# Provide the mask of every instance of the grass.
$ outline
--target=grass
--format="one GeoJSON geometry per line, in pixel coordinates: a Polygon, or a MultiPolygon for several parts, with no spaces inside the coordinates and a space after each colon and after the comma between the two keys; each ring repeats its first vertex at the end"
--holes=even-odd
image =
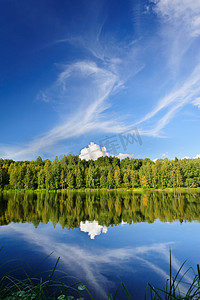
{"type": "MultiPolygon", "coordinates": [[[[166,281],[166,285],[164,289],[158,288],[153,287],[149,282],[147,286],[150,290],[150,299],[153,300],[179,300],[183,299],[188,300],[193,300],[200,299],[200,271],[199,264],[197,264],[197,275],[195,272],[192,267],[188,268],[185,272],[183,272],[183,268],[186,262],[186,261],[181,265],[174,277],[172,273],[171,250],[170,253],[170,272],[169,279],[166,281]],[[186,281],[185,279],[186,275],[189,271],[191,271],[193,276],[193,278],[191,282],[186,281]]],[[[146,297],[145,295],[145,299],[147,299],[146,297]]]]}
{"type": "Polygon", "coordinates": [[[129,188],[121,187],[119,188],[87,188],[75,189],[77,188],[69,189],[69,188],[53,190],[43,189],[30,190],[24,189],[15,189],[17,190],[11,189],[6,190],[8,189],[1,190],[0,188],[0,192],[7,193],[25,193],[23,192],[32,193],[48,192],[52,193],[69,192],[82,192],[109,191],[107,192],[114,191],[125,191],[139,193],[143,193],[147,191],[154,192],[154,191],[161,192],[171,192],[182,193],[195,192],[200,193],[200,187],[193,188],[189,187],[169,188],[144,188],[140,187],[136,188],[129,188]]]}
{"type": "MultiPolygon", "coordinates": [[[[3,276],[0,281],[0,299],[8,300],[23,299],[58,299],[58,300],[65,299],[71,300],[72,299],[85,299],[81,295],[85,289],[87,293],[87,287],[78,280],[69,276],[63,276],[58,279],[54,279],[55,272],[60,258],[58,258],[54,267],[52,271],[39,274],[41,276],[32,276],[35,272],[44,261],[39,265],[37,267],[30,275],[26,273],[25,269],[21,266],[19,266],[24,273],[26,279],[20,280],[12,276],[12,273],[14,270],[3,276]],[[69,286],[64,283],[68,279],[74,282],[69,286]],[[71,296],[73,292],[75,296],[71,296]]],[[[88,290],[88,296],[90,293],[88,290]]]]}
{"type": "MultiPolygon", "coordinates": [[[[54,279],[55,272],[60,258],[58,258],[52,271],[46,272],[39,275],[41,276],[34,276],[35,273],[41,265],[49,256],[41,262],[31,274],[27,274],[25,270],[22,266],[18,266],[23,270],[26,279],[20,280],[12,276],[12,272],[7,273],[9,274],[3,276],[0,280],[0,299],[8,300],[27,299],[54,299],[60,300],[64,299],[71,300],[75,299],[78,300],[89,299],[96,300],[94,298],[86,286],[79,280],[74,277],[64,275],[58,279],[54,279]],[[66,285],[65,283],[67,279],[73,282],[69,285],[66,285]]],[[[185,272],[183,269],[186,261],[181,265],[174,277],[172,273],[171,250],[170,253],[170,274],[165,286],[163,289],[153,286],[149,283],[147,284],[145,294],[145,300],[151,299],[152,300],[178,300],[182,299],[193,300],[200,299],[200,269],[198,264],[197,266],[197,275],[192,268],[188,268],[185,272]],[[190,283],[186,281],[186,275],[190,270],[194,276],[190,283]]],[[[125,284],[122,281],[118,286],[114,294],[115,295],[109,294],[106,300],[112,300],[123,299],[134,300],[126,288],[125,284]],[[125,297],[121,298],[118,297],[120,289],[122,289],[125,297]]],[[[4,264],[0,266],[0,271],[2,266],[6,264],[5,262],[4,264]]]]}

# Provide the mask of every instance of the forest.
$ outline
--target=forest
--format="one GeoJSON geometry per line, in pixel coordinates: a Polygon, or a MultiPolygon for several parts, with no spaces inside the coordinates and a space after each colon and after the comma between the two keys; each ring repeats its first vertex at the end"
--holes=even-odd
{"type": "Polygon", "coordinates": [[[159,159],[154,162],[148,158],[143,159],[127,158],[121,160],[115,157],[99,157],[96,161],[90,160],[81,160],[77,155],[71,155],[66,156],[64,155],[60,161],[57,156],[52,162],[48,159],[44,160],[39,156],[35,161],[14,161],[10,159],[0,159],[0,190],[44,190],[83,189],[87,188],[91,189],[95,189],[99,188],[103,189],[130,188],[153,188],[158,189],[184,187],[188,187],[195,188],[200,187],[200,158],[196,159],[186,159],[178,160],[176,157],[174,160],[164,159],[159,159]]]}

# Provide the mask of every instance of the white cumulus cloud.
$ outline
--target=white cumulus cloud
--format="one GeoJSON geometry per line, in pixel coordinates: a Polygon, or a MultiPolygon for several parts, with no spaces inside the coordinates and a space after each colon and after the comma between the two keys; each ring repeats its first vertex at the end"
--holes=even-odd
{"type": "MultiPolygon", "coordinates": [[[[110,156],[114,157],[115,155],[113,155],[108,152],[107,153],[106,147],[101,147],[93,142],[92,142],[88,145],[89,146],[82,149],[81,150],[81,154],[80,152],[79,158],[83,160],[84,158],[86,161],[91,160],[96,160],[100,157],[110,156]]],[[[120,159],[123,159],[127,157],[132,157],[132,155],[123,153],[119,153],[116,157],[120,159]]]]}
{"type": "Polygon", "coordinates": [[[89,235],[91,239],[92,239],[96,238],[94,237],[101,234],[102,233],[107,233],[107,229],[108,230],[106,226],[99,225],[97,221],[93,220],[95,221],[89,222],[91,221],[81,222],[80,223],[80,230],[84,232],[88,233],[88,236],[89,235]]]}
{"type": "Polygon", "coordinates": [[[81,150],[81,154],[79,155],[80,159],[84,159],[88,161],[89,160],[96,160],[100,157],[111,156],[113,156],[107,152],[105,147],[101,147],[93,142],[92,142],[87,146],[89,147],[86,147],[81,150]]]}
{"type": "Polygon", "coordinates": [[[132,158],[133,156],[133,155],[121,153],[120,152],[117,156],[120,160],[123,159],[128,158],[126,157],[132,158]]]}
{"type": "Polygon", "coordinates": [[[182,158],[181,159],[181,160],[186,159],[196,159],[200,158],[200,154],[198,154],[194,157],[190,157],[186,156],[182,158]]]}

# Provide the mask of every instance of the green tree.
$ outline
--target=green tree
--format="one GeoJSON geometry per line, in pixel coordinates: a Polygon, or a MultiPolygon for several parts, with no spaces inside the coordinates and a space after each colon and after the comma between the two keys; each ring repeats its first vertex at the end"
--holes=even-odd
{"type": "Polygon", "coordinates": [[[82,188],[83,184],[83,178],[82,173],[80,169],[81,168],[78,168],[76,176],[76,186],[78,189],[82,188]]]}
{"type": "Polygon", "coordinates": [[[65,173],[63,169],[61,171],[60,179],[60,183],[62,190],[65,186],[65,181],[66,183],[65,178],[65,173]]]}
{"type": "Polygon", "coordinates": [[[42,167],[43,166],[43,162],[41,157],[39,155],[38,157],[35,162],[35,163],[37,166],[41,166],[42,167]]]}
{"type": "Polygon", "coordinates": [[[11,186],[15,189],[22,189],[24,186],[23,181],[25,174],[25,167],[21,163],[15,164],[17,163],[12,163],[10,166],[8,171],[10,176],[10,182],[11,186]]]}
{"type": "Polygon", "coordinates": [[[51,189],[52,185],[52,175],[51,168],[51,164],[50,160],[47,159],[45,162],[44,168],[45,178],[45,183],[46,189],[49,189],[47,190],[51,189]]]}
{"type": "Polygon", "coordinates": [[[127,172],[125,172],[123,176],[124,187],[125,186],[127,188],[131,187],[130,186],[129,173],[127,172]]]}
{"type": "Polygon", "coordinates": [[[17,189],[18,177],[17,169],[14,163],[11,163],[11,164],[8,171],[9,172],[10,180],[10,184],[12,188],[17,189]]]}
{"type": "Polygon", "coordinates": [[[38,188],[40,189],[44,189],[45,187],[45,173],[44,169],[41,169],[38,174],[38,188]]]}
{"type": "Polygon", "coordinates": [[[0,191],[3,187],[3,171],[1,165],[0,168],[0,191]]]}
{"type": "Polygon", "coordinates": [[[105,173],[103,173],[100,178],[100,188],[107,188],[107,179],[105,173]]]}
{"type": "Polygon", "coordinates": [[[121,183],[121,174],[120,169],[121,168],[117,167],[114,172],[114,175],[115,187],[119,188],[121,183]]]}
{"type": "Polygon", "coordinates": [[[72,169],[68,171],[67,176],[67,186],[71,189],[75,188],[75,178],[73,170],[72,169]]]}
{"type": "Polygon", "coordinates": [[[107,176],[107,180],[108,188],[113,188],[114,184],[114,180],[113,175],[110,169],[107,176]]]}
{"type": "Polygon", "coordinates": [[[30,162],[26,167],[25,163],[22,167],[26,168],[25,169],[25,174],[23,180],[25,189],[33,189],[37,188],[37,176],[35,166],[33,162],[30,162]]]}
{"type": "Polygon", "coordinates": [[[177,187],[181,187],[183,184],[181,171],[179,166],[177,166],[176,171],[176,179],[177,187]]]}
{"type": "Polygon", "coordinates": [[[52,171],[52,187],[56,189],[58,189],[60,185],[60,174],[61,170],[60,163],[57,156],[56,156],[54,161],[53,162],[51,167],[52,171]]]}
{"type": "Polygon", "coordinates": [[[95,175],[94,168],[91,166],[89,166],[87,176],[87,187],[91,188],[95,188],[95,175]]]}
{"type": "Polygon", "coordinates": [[[139,176],[138,171],[134,170],[131,170],[130,173],[130,186],[133,188],[139,187],[139,176]]]}

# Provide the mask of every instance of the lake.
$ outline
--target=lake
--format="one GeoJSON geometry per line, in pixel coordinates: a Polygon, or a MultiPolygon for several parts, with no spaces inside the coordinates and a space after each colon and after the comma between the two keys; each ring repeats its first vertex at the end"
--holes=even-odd
{"type": "MultiPolygon", "coordinates": [[[[21,264],[25,270],[29,273],[50,254],[51,254],[38,268],[38,274],[46,270],[53,269],[58,257],[60,258],[55,276],[66,274],[77,278],[85,283],[95,299],[106,299],[109,293],[113,294],[122,280],[127,289],[134,299],[144,299],[145,289],[148,282],[157,287],[163,287],[169,275],[169,266],[170,248],[172,252],[172,263],[174,275],[185,259],[188,259],[185,269],[191,266],[196,268],[196,264],[200,262],[200,244],[199,240],[200,224],[200,195],[196,193],[173,193],[157,192],[135,193],[131,191],[89,191],[87,192],[78,192],[4,193],[0,193],[0,244],[3,248],[0,253],[0,264],[6,262],[5,266],[1,267],[1,272],[8,272],[21,264]]],[[[23,277],[25,273],[18,267],[14,272],[14,276],[23,277]]],[[[72,278],[66,276],[64,280],[67,284],[73,282],[72,278]]],[[[121,290],[119,294],[121,299],[126,298],[121,290]]],[[[186,279],[190,282],[190,273],[186,279]]]]}

